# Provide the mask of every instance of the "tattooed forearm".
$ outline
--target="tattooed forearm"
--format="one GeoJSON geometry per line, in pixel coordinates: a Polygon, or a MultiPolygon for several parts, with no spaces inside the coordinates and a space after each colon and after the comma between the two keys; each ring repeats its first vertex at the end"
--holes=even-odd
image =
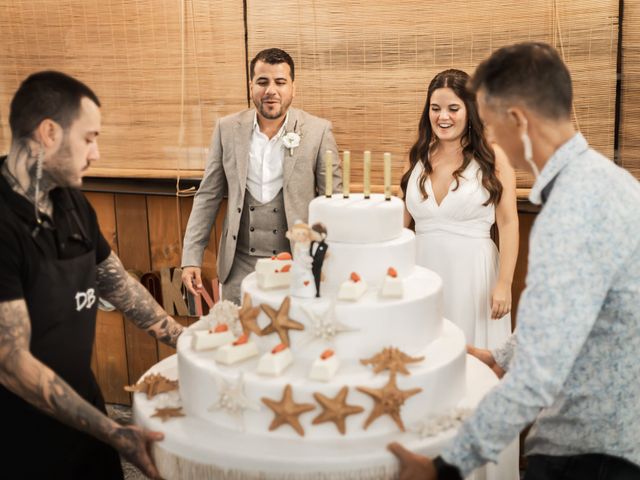
{"type": "MultiPolygon", "coordinates": [[[[160,478],[149,454],[150,441],[161,440],[163,436],[156,432],[148,432],[136,426],[121,426],[109,418],[75,392],[66,382],[47,366],[33,356],[29,350],[30,330],[30,319],[25,301],[21,299],[7,302],[0,302],[0,384],[35,407],[62,423],[91,435],[111,445],[151,478],[160,478]]],[[[59,349],[64,349],[64,345],[58,345],[59,349]]],[[[32,435],[39,435],[36,430],[32,435]]]]}
{"type": "Polygon", "coordinates": [[[66,424],[102,439],[107,440],[119,426],[83,399],[63,380],[53,371],[34,357],[29,351],[30,321],[27,308],[23,299],[0,303],[0,383],[15,394],[44,412],[66,424]]]}
{"type": "Polygon", "coordinates": [[[182,333],[183,327],[166,313],[146,289],[129,275],[116,255],[112,252],[110,256],[98,266],[98,285],[101,296],[110,302],[138,326],[162,342],[175,347],[178,336],[182,333]]]}
{"type": "Polygon", "coordinates": [[[174,320],[169,317],[168,318],[150,327],[148,331],[150,335],[162,342],[169,345],[175,346],[177,339],[183,331],[183,326],[179,324],[174,320]]]}
{"type": "Polygon", "coordinates": [[[14,300],[0,303],[0,363],[2,371],[14,369],[21,350],[28,350],[31,333],[30,323],[27,308],[24,300],[14,300]]]}

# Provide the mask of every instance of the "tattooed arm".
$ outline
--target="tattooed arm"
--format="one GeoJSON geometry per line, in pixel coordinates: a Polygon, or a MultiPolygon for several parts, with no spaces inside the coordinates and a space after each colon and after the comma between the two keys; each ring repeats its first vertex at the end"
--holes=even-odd
{"type": "Polygon", "coordinates": [[[29,314],[24,299],[0,302],[0,384],[27,402],[61,422],[91,435],[111,445],[149,476],[156,479],[160,477],[150,457],[150,448],[153,441],[162,440],[163,436],[160,432],[147,431],[135,426],[121,426],[109,418],[78,395],[62,378],[32,355],[29,349],[31,330],[29,314]]]}
{"type": "Polygon", "coordinates": [[[175,348],[178,336],[183,332],[183,327],[166,313],[145,288],[128,274],[116,254],[112,251],[108,258],[98,265],[98,287],[101,296],[112,304],[139,327],[145,330],[151,335],[166,344],[175,348]]]}

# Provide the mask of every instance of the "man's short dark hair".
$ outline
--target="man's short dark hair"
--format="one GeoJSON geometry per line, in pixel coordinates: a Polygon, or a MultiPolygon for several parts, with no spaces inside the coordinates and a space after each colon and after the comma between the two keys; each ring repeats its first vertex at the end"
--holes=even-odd
{"type": "Polygon", "coordinates": [[[259,61],[272,65],[283,63],[287,63],[290,68],[290,73],[292,82],[295,79],[294,64],[292,57],[285,51],[277,48],[270,48],[261,51],[250,61],[250,80],[253,80],[255,73],[255,64],[259,61]]]}
{"type": "Polygon", "coordinates": [[[9,120],[13,142],[21,142],[30,137],[41,122],[46,119],[50,119],[60,124],[63,129],[67,129],[79,115],[82,97],[87,97],[100,107],[100,103],[95,93],[86,85],[73,77],[57,71],[43,71],[31,75],[24,80],[16,92],[11,102],[9,120]]]}
{"type": "Polygon", "coordinates": [[[478,66],[468,85],[473,92],[484,89],[488,98],[516,100],[522,101],[525,105],[548,118],[557,119],[569,119],[572,108],[572,84],[570,74],[566,66],[554,48],[545,43],[525,42],[500,48],[478,66]]]}

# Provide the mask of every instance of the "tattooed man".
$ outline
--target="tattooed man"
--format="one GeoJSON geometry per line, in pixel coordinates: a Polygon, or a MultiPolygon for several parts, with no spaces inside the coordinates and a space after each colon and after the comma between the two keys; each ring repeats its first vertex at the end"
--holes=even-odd
{"type": "Polygon", "coordinates": [[[117,306],[129,320],[166,344],[174,346],[183,328],[165,313],[142,286],[131,278],[100,232],[94,210],[78,190],[89,165],[99,159],[97,140],[101,126],[100,101],[86,85],[62,73],[49,71],[33,74],[21,84],[12,101],[9,120],[12,136],[9,155],[0,159],[0,400],[4,442],[3,456],[21,472],[21,478],[106,479],[122,478],[118,452],[138,466],[148,476],[155,478],[159,476],[150,455],[150,444],[163,438],[162,433],[146,431],[136,426],[122,426],[106,417],[103,399],[90,368],[98,296],[117,306]]]}

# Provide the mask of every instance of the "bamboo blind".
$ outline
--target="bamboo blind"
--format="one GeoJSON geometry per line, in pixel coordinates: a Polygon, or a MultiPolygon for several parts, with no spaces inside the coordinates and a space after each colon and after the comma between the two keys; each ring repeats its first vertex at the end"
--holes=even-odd
{"type": "Polygon", "coordinates": [[[622,30],[623,34],[622,51],[622,81],[621,114],[619,143],[621,164],[634,174],[636,178],[640,178],[640,84],[638,80],[640,73],[640,2],[625,2],[622,30]]]}
{"type": "Polygon", "coordinates": [[[10,138],[7,121],[9,100],[20,83],[31,72],[50,68],[64,71],[84,80],[97,94],[102,102],[103,128],[100,140],[101,160],[93,171],[116,176],[174,176],[177,168],[200,171],[204,164],[204,151],[208,146],[212,128],[217,118],[247,107],[243,8],[241,0],[130,0],[4,0],[0,13],[0,27],[3,37],[0,47],[0,113],[4,142],[10,138]],[[180,139],[181,117],[185,135],[180,139]],[[185,79],[183,100],[181,78],[185,79]]]}
{"type": "MultiPolygon", "coordinates": [[[[393,152],[393,183],[398,183],[411,145],[416,139],[418,120],[424,105],[428,83],[436,73],[448,68],[459,68],[472,73],[476,65],[498,47],[519,41],[539,40],[563,47],[564,57],[572,72],[575,88],[575,109],[580,127],[592,144],[608,155],[613,154],[618,1],[577,0],[558,2],[547,0],[531,0],[523,2],[488,2],[484,0],[459,0],[446,3],[417,0],[399,2],[395,0],[359,1],[329,0],[282,0],[276,9],[265,8],[265,1],[248,0],[248,25],[249,57],[267,46],[279,46],[290,52],[296,61],[297,105],[315,114],[332,120],[339,148],[352,150],[353,181],[360,182],[362,150],[371,150],[377,164],[372,175],[372,183],[382,183],[382,151],[393,152]]],[[[525,173],[519,171],[519,186],[527,186],[532,182],[525,173]]]]}
{"type": "MultiPolygon", "coordinates": [[[[394,159],[394,183],[398,182],[410,145],[414,142],[428,83],[436,72],[452,67],[472,72],[478,62],[500,46],[522,40],[543,40],[561,49],[574,77],[577,123],[594,146],[611,157],[613,147],[618,0],[540,0],[488,2],[484,0],[454,0],[445,6],[435,1],[303,0],[262,1],[246,0],[247,29],[245,33],[242,0],[29,0],[4,0],[0,15],[0,26],[5,35],[0,45],[0,148],[7,150],[9,137],[7,121],[9,99],[25,75],[43,68],[53,68],[69,72],[87,82],[103,100],[102,159],[94,173],[117,176],[176,176],[176,169],[197,174],[204,166],[204,153],[216,118],[247,107],[245,45],[251,58],[259,49],[276,46],[289,50],[296,62],[297,106],[332,121],[340,149],[352,150],[353,182],[360,182],[362,150],[371,149],[374,157],[373,183],[382,183],[381,152],[391,151],[394,159]]],[[[519,187],[529,185],[531,180],[519,172],[519,187]]]]}

